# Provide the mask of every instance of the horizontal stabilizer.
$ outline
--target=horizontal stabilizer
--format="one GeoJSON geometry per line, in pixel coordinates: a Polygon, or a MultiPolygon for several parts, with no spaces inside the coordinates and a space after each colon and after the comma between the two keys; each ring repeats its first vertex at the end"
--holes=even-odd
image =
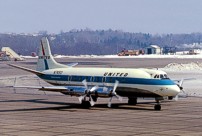
{"type": "Polygon", "coordinates": [[[38,71],[27,68],[20,66],[12,64],[7,64],[12,67],[13,67],[24,70],[25,71],[27,71],[33,73],[37,75],[45,75],[43,73],[38,71]]]}
{"type": "Polygon", "coordinates": [[[79,64],[77,63],[69,63],[71,64],[67,64],[67,66],[72,67],[76,66],[77,65],[79,64]]]}

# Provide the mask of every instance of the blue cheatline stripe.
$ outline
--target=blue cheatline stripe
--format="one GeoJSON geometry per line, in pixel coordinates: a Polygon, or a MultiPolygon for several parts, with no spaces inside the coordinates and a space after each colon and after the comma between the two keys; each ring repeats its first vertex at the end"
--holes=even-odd
{"type": "Polygon", "coordinates": [[[48,70],[49,69],[48,64],[46,59],[44,59],[45,66],[45,70],[48,70]]]}
{"type": "MultiPolygon", "coordinates": [[[[153,79],[139,78],[123,77],[105,77],[105,83],[115,83],[116,79],[117,81],[118,79],[119,83],[126,84],[133,84],[150,85],[175,85],[175,84],[172,80],[168,79],[153,79]]],[[[82,82],[85,78],[87,81],[88,82],[92,82],[92,80],[91,76],[82,76],[70,75],[72,76],[66,75],[43,75],[39,77],[45,80],[49,80],[64,81],[69,81],[70,78],[72,82],[82,82]]],[[[98,83],[103,83],[103,77],[101,76],[93,76],[93,82],[98,83]]]]}

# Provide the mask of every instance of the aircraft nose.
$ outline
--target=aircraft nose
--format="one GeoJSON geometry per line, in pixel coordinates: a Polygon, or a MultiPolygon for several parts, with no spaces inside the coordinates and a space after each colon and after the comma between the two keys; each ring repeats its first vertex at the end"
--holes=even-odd
{"type": "Polygon", "coordinates": [[[180,89],[177,85],[174,85],[171,90],[172,90],[173,96],[178,95],[176,94],[180,93],[181,90],[180,89]]]}
{"type": "Polygon", "coordinates": [[[180,89],[177,85],[173,85],[167,88],[168,89],[167,94],[169,96],[176,96],[179,92],[180,94],[180,89]]]}

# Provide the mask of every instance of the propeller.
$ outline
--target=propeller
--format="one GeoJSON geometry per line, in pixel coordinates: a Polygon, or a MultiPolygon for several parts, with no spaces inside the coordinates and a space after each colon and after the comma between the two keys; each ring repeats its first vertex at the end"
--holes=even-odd
{"type": "Polygon", "coordinates": [[[116,80],[114,85],[113,90],[110,94],[111,97],[109,98],[108,107],[111,107],[111,104],[113,96],[114,96],[120,101],[122,101],[122,97],[117,94],[116,92],[117,86],[118,88],[119,81],[116,80]]]}
{"type": "Polygon", "coordinates": [[[175,96],[174,99],[175,100],[177,101],[178,99],[178,97],[187,97],[188,95],[184,90],[183,86],[182,86],[184,82],[185,81],[192,80],[196,80],[196,78],[182,78],[179,82],[178,80],[178,84],[177,84],[180,90],[180,93],[175,96]]]}
{"type": "Polygon", "coordinates": [[[88,95],[90,99],[89,101],[92,107],[95,103],[92,98],[91,93],[97,90],[98,88],[98,86],[94,86],[90,89],[88,89],[88,87],[86,79],[85,78],[82,82],[85,87],[85,89],[86,89],[84,93],[86,93],[78,98],[80,103],[82,103],[82,100],[84,100],[84,98],[88,95]]]}
{"type": "MultiPolygon", "coordinates": [[[[183,77],[179,82],[178,80],[178,84],[177,84],[180,90],[183,94],[186,94],[184,90],[183,91],[183,86],[182,86],[184,81],[183,77]]],[[[174,98],[175,101],[178,101],[179,96],[179,92],[174,98]]]]}
{"type": "Polygon", "coordinates": [[[184,79],[182,78],[179,82],[178,87],[179,85],[179,87],[182,92],[183,89],[182,84],[183,86],[184,79]]]}

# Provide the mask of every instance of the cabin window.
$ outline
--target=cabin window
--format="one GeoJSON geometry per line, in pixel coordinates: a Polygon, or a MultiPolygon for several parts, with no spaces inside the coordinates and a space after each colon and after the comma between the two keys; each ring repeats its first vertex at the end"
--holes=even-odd
{"type": "Polygon", "coordinates": [[[99,78],[98,77],[94,77],[94,82],[99,82],[99,78]]]}
{"type": "Polygon", "coordinates": [[[94,77],[91,77],[90,80],[92,83],[94,81],[94,77]]]}
{"type": "Polygon", "coordinates": [[[82,77],[80,76],[78,76],[78,80],[76,81],[82,81],[82,77]]]}
{"type": "Polygon", "coordinates": [[[94,77],[94,82],[102,82],[102,77],[94,77]]]}
{"type": "Polygon", "coordinates": [[[164,78],[167,79],[168,79],[170,78],[166,75],[168,74],[164,74],[164,78]]]}
{"type": "Polygon", "coordinates": [[[102,82],[104,83],[106,81],[106,77],[103,77],[102,82]]]}
{"type": "Polygon", "coordinates": [[[71,76],[68,76],[68,81],[71,81],[71,76]]]}
{"type": "Polygon", "coordinates": [[[77,76],[72,76],[71,81],[77,81],[78,80],[77,76]]]}
{"type": "Polygon", "coordinates": [[[87,83],[88,81],[89,83],[91,78],[88,76],[87,76],[83,79],[86,79],[87,83]]]}
{"type": "Polygon", "coordinates": [[[155,75],[154,78],[167,79],[168,79],[170,78],[166,75],[168,74],[161,74],[159,75],[155,75]]]}
{"type": "Polygon", "coordinates": [[[114,83],[116,79],[113,77],[107,77],[106,80],[106,82],[110,83],[114,83]]]}
{"type": "Polygon", "coordinates": [[[121,80],[119,82],[125,83],[126,82],[126,78],[122,78],[118,80],[121,80]]]}

